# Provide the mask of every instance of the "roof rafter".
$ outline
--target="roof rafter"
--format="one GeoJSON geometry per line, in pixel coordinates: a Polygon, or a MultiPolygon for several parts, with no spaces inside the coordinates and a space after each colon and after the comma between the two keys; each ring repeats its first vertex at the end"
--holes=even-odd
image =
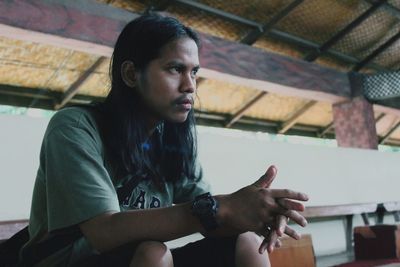
{"type": "MultiPolygon", "coordinates": [[[[386,2],[382,5],[382,9],[383,9],[388,12],[395,17],[399,19],[400,19],[400,10],[396,7],[395,7],[391,4],[386,2]]],[[[366,2],[372,5],[373,4],[377,1],[375,0],[363,0],[366,2]]]]}
{"type": "Polygon", "coordinates": [[[261,30],[262,30],[263,25],[257,22],[238,16],[228,12],[223,11],[219,9],[208,6],[199,2],[188,0],[171,0],[175,3],[180,4],[194,8],[215,15],[228,20],[248,26],[257,28],[261,30]]]}
{"type": "Polygon", "coordinates": [[[375,123],[377,123],[383,119],[386,115],[385,113],[380,113],[375,120],[375,123]]]}
{"type": "Polygon", "coordinates": [[[364,67],[370,62],[383,52],[393,44],[400,39],[400,31],[393,36],[387,41],[380,46],[363,59],[363,60],[353,67],[352,71],[358,71],[362,69],[364,67]]]}
{"type": "Polygon", "coordinates": [[[293,125],[297,123],[301,116],[316,104],[317,104],[317,101],[313,100],[312,100],[308,102],[291,116],[290,118],[283,123],[281,128],[278,132],[279,134],[283,134],[289,130],[293,125]]]}
{"type": "Polygon", "coordinates": [[[334,123],[333,121],[329,123],[326,127],[321,130],[321,131],[318,135],[318,137],[324,138],[326,134],[334,128],[334,123]]]}
{"type": "Polygon", "coordinates": [[[395,126],[390,129],[389,132],[388,132],[379,140],[379,144],[384,144],[390,137],[400,126],[400,121],[398,122],[397,122],[395,126]]]}
{"type": "Polygon", "coordinates": [[[63,107],[77,94],[79,88],[89,77],[106,59],[106,57],[99,57],[76,81],[72,84],[71,85],[62,96],[60,100],[54,107],[55,110],[61,109],[63,107]]]}
{"type": "Polygon", "coordinates": [[[225,127],[229,128],[244,115],[245,112],[250,109],[250,108],[267,94],[268,93],[264,91],[260,91],[262,92],[259,92],[242,106],[239,110],[235,112],[230,120],[226,123],[225,127]]]}
{"type": "Polygon", "coordinates": [[[258,27],[250,32],[244,37],[239,41],[242,43],[251,45],[257,41],[257,39],[269,32],[272,28],[275,25],[281,20],[285,17],[297,7],[302,3],[305,1],[303,0],[294,0],[294,1],[287,5],[281,12],[277,14],[269,21],[264,25],[263,25],[261,29],[259,28],[258,27]]]}

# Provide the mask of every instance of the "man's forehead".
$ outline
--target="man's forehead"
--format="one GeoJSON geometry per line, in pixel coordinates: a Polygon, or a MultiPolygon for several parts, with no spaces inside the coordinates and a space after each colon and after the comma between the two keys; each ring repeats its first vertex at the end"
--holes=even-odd
{"type": "Polygon", "coordinates": [[[199,65],[198,48],[196,43],[192,39],[188,38],[181,38],[169,43],[162,49],[161,53],[160,58],[163,62],[168,63],[173,62],[186,65],[188,64],[193,65],[199,65]]]}

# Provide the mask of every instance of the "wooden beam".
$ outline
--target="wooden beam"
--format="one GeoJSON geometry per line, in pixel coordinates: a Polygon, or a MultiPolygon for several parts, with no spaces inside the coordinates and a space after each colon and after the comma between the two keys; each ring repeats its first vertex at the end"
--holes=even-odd
{"type": "Polygon", "coordinates": [[[325,68],[318,65],[290,58],[285,58],[279,55],[267,52],[257,48],[242,44],[232,42],[215,37],[201,34],[203,42],[201,53],[201,62],[202,68],[199,73],[200,76],[223,81],[227,81],[241,85],[254,87],[258,89],[283,95],[299,97],[316,100],[330,102],[332,103],[349,99],[350,95],[350,84],[347,74],[342,73],[325,68]]]}
{"type": "Polygon", "coordinates": [[[279,134],[283,134],[290,129],[293,125],[297,123],[301,116],[317,103],[317,101],[312,100],[307,103],[294,114],[286,121],[283,123],[282,127],[278,132],[279,134]]]}
{"type": "Polygon", "coordinates": [[[86,53],[93,54],[101,56],[111,57],[113,50],[111,47],[107,46],[79,40],[68,38],[66,38],[55,35],[19,28],[3,24],[0,24],[0,36],[10,39],[14,39],[23,41],[28,42],[39,43],[73,50],[86,53]]]}
{"type": "Polygon", "coordinates": [[[27,30],[55,35],[60,37],[88,42],[100,45],[113,46],[119,33],[128,21],[140,16],[121,9],[117,9],[110,6],[92,1],[45,0],[10,0],[8,1],[0,1],[0,24],[6,25],[27,30]]]}
{"type": "Polygon", "coordinates": [[[102,63],[106,61],[106,57],[99,57],[94,64],[81,75],[66,91],[63,95],[59,102],[54,107],[55,110],[58,110],[66,105],[77,93],[79,88],[88,78],[102,63]]]}
{"type": "MultiPolygon", "coordinates": [[[[222,39],[205,34],[200,34],[203,43],[200,53],[202,69],[199,73],[201,77],[227,81],[254,87],[264,91],[273,92],[285,95],[304,97],[310,99],[332,102],[342,101],[350,98],[350,86],[347,74],[317,65],[267,52],[263,50],[246,45],[222,39]]],[[[27,40],[53,45],[60,45],[74,50],[85,51],[104,56],[110,56],[117,37],[124,25],[130,20],[140,15],[104,4],[91,1],[44,0],[9,0],[0,2],[0,35],[10,38],[27,40]],[[29,37],[24,36],[29,33],[29,37]]]]}
{"type": "Polygon", "coordinates": [[[227,128],[229,128],[244,115],[244,113],[248,110],[257,102],[264,97],[267,93],[268,92],[262,91],[257,94],[257,95],[253,97],[247,102],[236,112],[234,114],[230,120],[229,120],[225,126],[227,128]]]}

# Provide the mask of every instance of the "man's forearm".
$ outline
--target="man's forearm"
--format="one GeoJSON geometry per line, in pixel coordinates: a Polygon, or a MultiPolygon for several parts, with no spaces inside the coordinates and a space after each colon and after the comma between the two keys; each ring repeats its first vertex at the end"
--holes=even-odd
{"type": "Polygon", "coordinates": [[[132,242],[137,242],[145,240],[167,241],[189,235],[196,232],[204,231],[200,223],[195,216],[191,214],[190,203],[176,205],[171,207],[145,210],[134,210],[122,212],[110,213],[100,215],[85,222],[80,225],[82,231],[94,248],[101,252],[110,250],[124,244],[132,242]]]}

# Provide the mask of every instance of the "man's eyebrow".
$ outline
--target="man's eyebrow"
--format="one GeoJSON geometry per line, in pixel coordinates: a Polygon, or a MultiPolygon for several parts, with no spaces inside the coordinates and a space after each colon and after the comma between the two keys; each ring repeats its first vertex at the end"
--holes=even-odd
{"type": "MultiPolygon", "coordinates": [[[[168,62],[167,61],[166,65],[170,66],[174,65],[172,66],[176,66],[185,68],[188,66],[186,65],[182,62],[180,61],[173,60],[168,62]]],[[[200,65],[198,64],[194,66],[193,65],[193,69],[199,69],[200,67],[200,65]]]]}

